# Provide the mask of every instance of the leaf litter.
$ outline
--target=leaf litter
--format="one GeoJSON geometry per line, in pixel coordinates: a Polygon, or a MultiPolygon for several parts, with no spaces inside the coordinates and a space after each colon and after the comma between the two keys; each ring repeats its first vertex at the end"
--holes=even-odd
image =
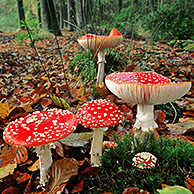
{"type": "MultiPolygon", "coordinates": [[[[84,91],[82,82],[77,83],[78,75],[74,75],[68,70],[75,55],[79,52],[80,48],[76,40],[78,36],[74,33],[63,30],[64,36],[58,37],[59,47],[61,51],[63,61],[61,61],[61,57],[57,50],[57,45],[55,39],[46,39],[42,41],[36,41],[36,46],[40,57],[39,58],[30,46],[29,40],[23,42],[23,46],[14,40],[15,34],[0,34],[0,40],[2,43],[0,46],[0,125],[1,133],[10,122],[20,117],[26,116],[27,114],[37,110],[47,109],[55,107],[69,109],[75,114],[80,106],[89,100],[96,98],[105,98],[110,100],[117,104],[124,113],[126,119],[125,126],[120,125],[107,131],[105,138],[108,141],[113,139],[112,134],[117,133],[122,140],[123,135],[133,133],[132,126],[134,122],[136,111],[136,106],[125,102],[110,93],[106,86],[95,87],[95,97],[91,91],[91,82],[87,83],[86,94],[84,91]],[[68,79],[68,86],[65,80],[68,79]]],[[[95,176],[98,174],[97,169],[91,168],[89,162],[89,150],[91,138],[91,130],[78,125],[75,133],[66,140],[62,140],[56,143],[57,150],[52,150],[54,161],[49,173],[49,182],[48,187],[44,190],[37,189],[38,183],[37,179],[39,166],[37,158],[32,149],[26,148],[18,148],[6,145],[1,136],[0,174],[0,192],[8,192],[12,191],[18,193],[22,192],[29,193],[61,193],[70,190],[74,193],[80,193],[84,186],[84,178],[91,175],[95,176]]],[[[182,118],[179,118],[179,123],[166,123],[164,118],[168,116],[161,110],[155,110],[155,119],[159,126],[156,132],[158,136],[166,136],[172,138],[180,138],[193,144],[194,140],[194,99],[194,52],[186,51],[168,45],[162,42],[155,44],[149,42],[124,39],[123,43],[118,47],[113,50],[128,59],[124,71],[130,71],[153,70],[166,76],[175,82],[184,81],[192,81],[192,87],[188,94],[175,102],[180,108],[182,112],[182,118]]],[[[125,193],[133,192],[138,194],[139,188],[126,188],[125,193]]],[[[193,192],[193,179],[188,179],[187,186],[193,192]]],[[[122,70],[122,67],[117,64],[117,70],[122,70]]]]}

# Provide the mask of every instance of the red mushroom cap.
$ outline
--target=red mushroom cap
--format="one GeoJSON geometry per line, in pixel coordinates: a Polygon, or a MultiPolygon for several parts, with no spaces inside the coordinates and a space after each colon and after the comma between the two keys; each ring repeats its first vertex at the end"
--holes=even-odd
{"type": "Polygon", "coordinates": [[[94,100],[84,104],[78,111],[77,115],[78,121],[80,124],[86,127],[94,127],[92,128],[102,127],[100,128],[116,125],[123,122],[124,118],[122,113],[118,106],[113,103],[113,102],[105,100],[99,99],[101,100],[94,100]]]}
{"type": "Polygon", "coordinates": [[[110,36],[100,36],[92,34],[87,34],[79,38],[78,39],[79,44],[85,49],[89,49],[93,51],[98,50],[98,49],[101,50],[108,48],[113,48],[120,43],[123,38],[121,33],[116,29],[112,29],[109,35],[110,36]]]}
{"type": "Polygon", "coordinates": [[[38,146],[51,143],[59,140],[64,138],[73,132],[76,128],[78,123],[77,124],[77,119],[75,115],[69,111],[68,110],[54,109],[49,109],[51,110],[43,111],[38,111],[31,114],[23,118],[17,119],[17,120],[10,123],[4,131],[3,133],[3,137],[5,141],[9,144],[17,146],[22,146],[29,147],[38,146]]]}
{"type": "Polygon", "coordinates": [[[109,75],[105,77],[105,82],[109,90],[117,96],[129,102],[136,104],[150,104],[150,105],[170,102],[174,100],[179,98],[184,95],[188,92],[191,86],[191,82],[172,83],[170,79],[154,72],[150,71],[146,72],[128,72],[114,73],[109,75]]]}

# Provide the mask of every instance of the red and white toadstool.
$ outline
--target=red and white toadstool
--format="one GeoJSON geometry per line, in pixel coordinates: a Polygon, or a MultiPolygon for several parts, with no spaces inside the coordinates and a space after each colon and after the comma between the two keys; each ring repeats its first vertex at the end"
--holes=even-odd
{"type": "Polygon", "coordinates": [[[157,162],[157,158],[152,154],[148,152],[140,152],[142,153],[137,153],[133,159],[132,158],[133,163],[133,167],[134,166],[140,169],[150,169],[155,167],[157,162]]]}
{"type": "Polygon", "coordinates": [[[103,82],[104,76],[104,65],[106,61],[105,60],[105,54],[104,49],[110,48],[114,48],[115,47],[122,41],[123,37],[121,33],[116,29],[114,27],[114,30],[113,28],[108,36],[100,36],[92,34],[87,34],[79,38],[78,39],[79,44],[85,49],[90,49],[94,54],[97,50],[98,54],[98,70],[97,79],[97,83],[99,83],[103,82]]]}
{"type": "Polygon", "coordinates": [[[76,129],[77,125],[77,119],[75,115],[67,110],[55,109],[51,109],[46,111],[37,111],[23,118],[20,118],[10,123],[6,128],[3,133],[3,137],[5,141],[9,144],[16,146],[30,147],[34,147],[36,152],[39,157],[40,165],[40,185],[44,186],[47,181],[47,174],[48,170],[52,163],[51,147],[51,143],[52,143],[64,138],[70,134],[76,129]]]}
{"type": "Polygon", "coordinates": [[[158,127],[154,119],[153,109],[155,104],[161,104],[173,101],[181,97],[186,94],[189,90],[191,86],[191,82],[186,82],[172,83],[170,79],[154,72],[149,71],[147,72],[128,72],[114,73],[106,76],[105,81],[106,85],[111,92],[120,98],[134,104],[137,104],[137,110],[136,121],[134,125],[135,129],[140,129],[145,133],[158,127]]]}
{"type": "Polygon", "coordinates": [[[84,104],[78,111],[77,116],[78,122],[85,127],[92,127],[94,130],[92,143],[91,148],[91,165],[94,166],[98,167],[100,164],[100,157],[102,154],[102,148],[103,132],[107,130],[109,126],[113,126],[123,122],[124,118],[122,113],[118,106],[116,105],[112,102],[104,99],[105,100],[99,99],[101,100],[94,100],[84,104]]]}

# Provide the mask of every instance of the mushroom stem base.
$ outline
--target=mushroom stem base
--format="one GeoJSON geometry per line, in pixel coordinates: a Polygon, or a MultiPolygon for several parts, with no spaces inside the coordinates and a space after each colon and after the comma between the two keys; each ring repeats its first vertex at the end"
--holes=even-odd
{"type": "Polygon", "coordinates": [[[104,50],[100,50],[98,53],[98,68],[97,79],[97,83],[102,83],[104,79],[105,69],[105,61],[106,63],[105,58],[104,50]]]}
{"type": "Polygon", "coordinates": [[[45,144],[47,145],[37,146],[35,148],[36,152],[38,157],[39,157],[40,171],[40,184],[41,186],[45,186],[47,182],[47,178],[48,170],[52,163],[52,156],[50,148],[50,144],[45,144]]]}
{"type": "Polygon", "coordinates": [[[148,105],[142,104],[138,104],[137,106],[137,110],[136,121],[134,125],[135,128],[140,129],[140,127],[142,131],[145,132],[153,131],[154,129],[158,127],[157,123],[154,120],[154,105],[148,105]]]}
{"type": "Polygon", "coordinates": [[[102,155],[102,147],[103,135],[104,131],[105,131],[109,128],[95,128],[93,134],[93,138],[91,148],[91,153],[90,151],[91,157],[91,166],[94,167],[99,167],[100,165],[100,158],[102,155]]]}

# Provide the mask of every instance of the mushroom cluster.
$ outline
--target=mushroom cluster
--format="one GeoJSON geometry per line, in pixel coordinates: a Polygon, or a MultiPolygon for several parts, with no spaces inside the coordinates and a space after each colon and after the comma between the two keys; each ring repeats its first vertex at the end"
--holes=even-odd
{"type": "Polygon", "coordinates": [[[142,153],[137,153],[132,160],[133,162],[133,166],[134,166],[140,169],[150,169],[156,166],[157,160],[157,158],[155,156],[148,152],[140,152],[142,153]]]}
{"type": "Polygon", "coordinates": [[[99,99],[101,100],[94,100],[86,103],[78,110],[77,117],[79,123],[85,127],[88,127],[93,128],[94,132],[93,133],[93,138],[91,148],[91,165],[94,166],[98,167],[100,164],[100,157],[102,154],[102,147],[103,135],[104,131],[108,130],[108,127],[116,125],[123,122],[124,119],[123,114],[116,104],[110,101],[103,99],[99,99]]]}
{"type": "Polygon", "coordinates": [[[136,121],[134,125],[134,129],[141,129],[142,132],[146,132],[153,131],[154,128],[157,128],[157,124],[154,120],[154,116],[153,112],[155,104],[161,104],[174,101],[174,100],[179,98],[186,94],[189,90],[191,86],[191,82],[186,82],[172,83],[171,80],[164,76],[154,72],[150,71],[146,72],[128,72],[114,73],[106,76],[105,81],[106,85],[111,92],[120,98],[134,104],[137,104],[137,110],[136,121]]]}
{"type": "Polygon", "coordinates": [[[36,152],[39,157],[40,167],[40,185],[44,186],[47,181],[47,174],[48,170],[52,163],[51,147],[53,147],[52,143],[64,138],[70,134],[76,129],[77,125],[77,119],[75,115],[67,110],[55,109],[51,109],[46,111],[37,111],[23,118],[20,118],[10,123],[6,128],[3,133],[3,138],[7,143],[15,146],[34,147],[36,152]]]}
{"type": "Polygon", "coordinates": [[[105,58],[105,53],[104,49],[117,47],[116,46],[122,41],[123,38],[122,35],[118,30],[114,28],[114,30],[113,28],[108,36],[100,36],[92,34],[87,34],[79,38],[78,39],[79,44],[85,49],[87,50],[88,49],[92,51],[93,53],[98,52],[98,70],[97,79],[97,83],[99,83],[103,82],[104,78],[104,64],[106,63],[105,58]]]}

